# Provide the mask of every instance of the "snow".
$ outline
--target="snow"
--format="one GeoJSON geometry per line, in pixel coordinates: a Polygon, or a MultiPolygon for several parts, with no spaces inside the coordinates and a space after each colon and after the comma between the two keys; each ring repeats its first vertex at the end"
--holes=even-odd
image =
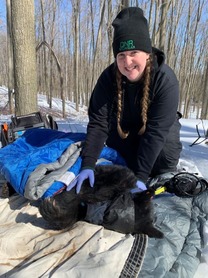
{"type": "MultiPolygon", "coordinates": [[[[206,179],[208,179],[208,146],[206,143],[207,140],[204,141],[205,136],[201,120],[191,119],[181,119],[180,121],[182,126],[180,136],[183,147],[183,149],[181,155],[181,160],[183,164],[187,167],[187,171],[195,172],[195,169],[194,171],[195,168],[197,173],[198,172],[206,179]],[[198,125],[199,130],[201,137],[196,143],[201,142],[203,143],[201,143],[196,145],[190,146],[198,137],[198,135],[196,129],[196,125],[198,125]]],[[[203,120],[203,122],[205,130],[207,130],[208,128],[208,120],[203,120]]]]}
{"type": "MultiPolygon", "coordinates": [[[[184,170],[191,173],[195,173],[204,178],[208,181],[208,146],[205,139],[205,133],[208,129],[208,120],[192,119],[194,118],[186,119],[181,118],[180,122],[182,126],[180,136],[181,134],[181,140],[183,147],[178,167],[179,169],[184,170]],[[197,124],[201,138],[197,141],[202,143],[196,145],[190,146],[198,137],[196,129],[197,124]]],[[[67,117],[64,121],[61,115],[62,107],[62,103],[60,99],[54,97],[52,104],[52,109],[49,109],[46,99],[46,95],[38,94],[38,103],[40,111],[48,112],[53,115],[58,124],[60,130],[66,131],[81,132],[85,132],[88,119],[87,116],[87,107],[81,106],[78,113],[75,108],[75,103],[69,102],[71,101],[66,101],[66,109],[67,117]]],[[[199,267],[197,272],[193,278],[199,278],[206,277],[208,270],[208,220],[204,227],[204,249],[202,254],[203,260],[199,267]]],[[[8,115],[7,102],[8,104],[7,87],[0,87],[0,123],[10,120],[11,116],[12,115],[8,115]]]]}

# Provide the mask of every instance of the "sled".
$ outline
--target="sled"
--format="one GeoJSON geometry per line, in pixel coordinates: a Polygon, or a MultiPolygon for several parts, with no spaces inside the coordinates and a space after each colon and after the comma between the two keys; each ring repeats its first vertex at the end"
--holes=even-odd
{"type": "MultiPolygon", "coordinates": [[[[190,146],[197,145],[202,143],[208,139],[208,128],[206,131],[204,125],[202,118],[200,123],[196,125],[196,129],[198,137],[191,145],[190,143],[190,146]],[[203,130],[203,134],[201,135],[199,131],[199,126],[201,123],[203,130]]],[[[206,141],[205,143],[207,143],[206,141]]]]}

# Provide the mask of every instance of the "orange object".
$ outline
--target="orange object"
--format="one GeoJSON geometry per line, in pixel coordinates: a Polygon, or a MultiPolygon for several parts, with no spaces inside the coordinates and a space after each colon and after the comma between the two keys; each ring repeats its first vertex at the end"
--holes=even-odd
{"type": "Polygon", "coordinates": [[[5,123],[4,122],[3,127],[4,132],[7,132],[8,130],[8,125],[9,124],[5,123]]]}

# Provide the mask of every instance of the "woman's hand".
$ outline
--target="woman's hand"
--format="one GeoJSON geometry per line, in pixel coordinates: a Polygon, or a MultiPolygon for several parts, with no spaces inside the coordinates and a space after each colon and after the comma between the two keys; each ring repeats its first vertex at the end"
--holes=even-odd
{"type": "Polygon", "coordinates": [[[146,185],[141,181],[139,179],[136,183],[136,184],[135,188],[131,189],[130,191],[132,194],[144,191],[144,190],[148,190],[147,189],[146,185]]]}
{"type": "Polygon", "coordinates": [[[91,169],[83,169],[85,170],[81,170],[81,171],[76,177],[69,185],[66,190],[66,191],[70,191],[72,188],[76,186],[76,193],[79,194],[82,185],[84,180],[89,179],[90,186],[92,187],[94,186],[94,182],[95,178],[94,175],[94,171],[91,169]]]}

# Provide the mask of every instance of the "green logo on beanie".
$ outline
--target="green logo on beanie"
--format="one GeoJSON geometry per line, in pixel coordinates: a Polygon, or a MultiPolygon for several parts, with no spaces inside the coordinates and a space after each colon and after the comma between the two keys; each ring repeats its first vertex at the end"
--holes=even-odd
{"type": "Polygon", "coordinates": [[[126,40],[128,41],[124,41],[120,42],[120,44],[119,51],[123,51],[128,50],[135,49],[134,41],[132,40],[126,40]]]}

